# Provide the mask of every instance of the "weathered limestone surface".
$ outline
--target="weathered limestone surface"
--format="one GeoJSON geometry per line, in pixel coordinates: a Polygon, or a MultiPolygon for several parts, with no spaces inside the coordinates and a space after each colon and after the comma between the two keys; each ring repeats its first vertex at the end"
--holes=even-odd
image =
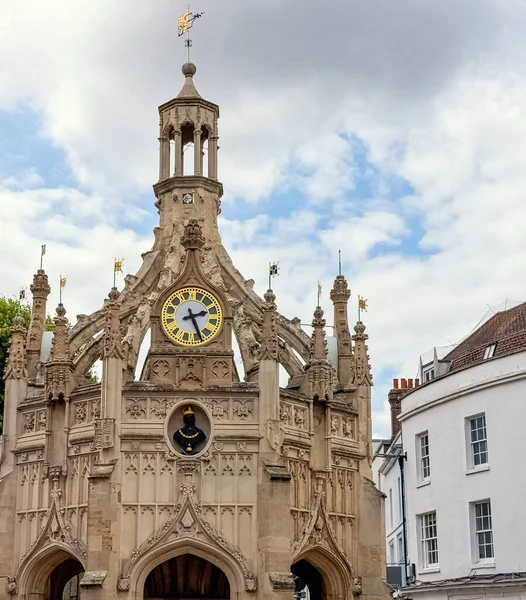
{"type": "Polygon", "coordinates": [[[217,225],[223,189],[217,178],[218,107],[197,94],[193,81],[195,65],[184,65],[185,83],[180,95],[160,107],[160,180],[154,185],[159,221],[152,250],[144,254],[140,272],[126,277],[123,291],[112,289],[102,307],[91,315],[80,315],[71,328],[62,305],[57,308],[52,352],[42,365],[40,353],[49,287],[46,274],[40,269],[34,279],[34,316],[27,334],[19,320],[15,322],[6,377],[6,400],[0,471],[0,598],[54,600],[78,584],[81,600],[138,599],[161,596],[168,589],[173,597],[229,597],[237,600],[293,598],[294,574],[304,579],[315,597],[343,600],[360,595],[367,600],[386,598],[382,495],[370,480],[371,440],[370,390],[372,382],[364,324],[358,322],[351,337],[346,309],[350,294],[345,278],[337,276],[332,293],[338,356],[334,364],[327,359],[325,321],[322,309],[315,308],[311,335],[277,312],[276,299],[271,289],[261,299],[232,263],[221,241],[217,225]],[[221,327],[209,342],[184,345],[169,337],[162,322],[165,303],[183,288],[203,289],[216,299],[222,315],[221,327]],[[173,432],[189,432],[187,420],[205,440],[188,452],[174,441],[173,432]],[[90,384],[85,375],[99,357],[103,363],[101,383],[90,384]],[[147,330],[151,341],[141,373],[136,365],[147,330]],[[279,388],[280,363],[290,376],[287,388],[279,388]],[[204,564],[198,595],[195,573],[204,564]],[[233,335],[242,355],[234,361],[233,335]],[[190,571],[183,566],[190,554],[193,561],[190,571]]]}

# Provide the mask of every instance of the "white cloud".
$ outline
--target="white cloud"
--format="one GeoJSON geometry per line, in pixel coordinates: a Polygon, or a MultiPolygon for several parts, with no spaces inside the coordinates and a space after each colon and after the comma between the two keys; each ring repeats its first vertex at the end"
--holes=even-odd
{"type": "MultiPolygon", "coordinates": [[[[281,274],[274,282],[281,312],[310,321],[316,298],[316,281],[322,280],[327,320],[332,323],[328,294],[337,266],[337,249],[343,249],[344,268],[353,292],[352,315],[357,292],[369,298],[370,309],[366,316],[377,386],[374,390],[375,431],[387,436],[389,421],[384,400],[389,384],[383,374],[390,371],[401,377],[414,377],[420,351],[459,339],[482,315],[485,305],[499,302],[503,297],[526,298],[524,271],[526,210],[523,159],[526,130],[525,4],[505,6],[499,1],[422,3],[383,1],[348,5],[331,0],[323,10],[339,18],[322,20],[315,1],[263,2],[242,6],[232,0],[218,4],[204,0],[206,15],[195,28],[196,85],[203,96],[221,105],[219,174],[225,186],[221,233],[237,267],[264,292],[268,260],[280,260],[281,274]],[[300,198],[278,218],[256,201],[279,190],[300,198]],[[358,186],[357,141],[374,169],[366,173],[373,192],[362,192],[358,186]],[[406,180],[415,193],[392,202],[391,178],[406,180]],[[235,207],[251,202],[247,218],[238,218],[235,207]],[[269,43],[269,30],[278,43],[269,43]]],[[[2,291],[10,296],[30,277],[38,263],[41,243],[47,243],[46,267],[56,282],[60,273],[68,272],[67,302],[69,315],[97,309],[112,283],[112,256],[126,256],[126,271],[134,272],[152,239],[118,225],[121,213],[138,229],[146,215],[134,199],[149,192],[157,174],[157,106],[177,94],[183,81],[174,56],[184,57],[173,36],[178,7],[167,0],[133,6],[123,0],[31,1],[3,4],[0,13],[5,26],[0,41],[0,111],[28,108],[38,111],[43,126],[39,133],[64,152],[78,186],[44,189],[37,165],[22,174],[4,174],[0,190],[2,291]]]]}

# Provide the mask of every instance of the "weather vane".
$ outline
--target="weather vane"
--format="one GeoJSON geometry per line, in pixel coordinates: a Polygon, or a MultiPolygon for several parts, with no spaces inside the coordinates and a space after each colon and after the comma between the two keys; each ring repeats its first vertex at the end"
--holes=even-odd
{"type": "Polygon", "coordinates": [[[185,41],[185,46],[187,49],[187,61],[190,62],[190,49],[192,45],[192,41],[190,38],[189,30],[192,28],[195,19],[199,18],[205,13],[203,12],[194,14],[190,11],[190,7],[188,4],[187,8],[187,12],[178,18],[178,37],[187,34],[187,38],[185,41]]]}

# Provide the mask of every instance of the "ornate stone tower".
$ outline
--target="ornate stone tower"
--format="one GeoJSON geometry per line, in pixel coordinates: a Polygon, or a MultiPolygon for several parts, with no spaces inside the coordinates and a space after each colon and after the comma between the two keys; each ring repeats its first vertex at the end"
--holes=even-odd
{"type": "Polygon", "coordinates": [[[43,271],[35,277],[33,318],[28,339],[20,319],[15,321],[6,378],[5,414],[0,473],[0,573],[8,584],[0,593],[25,600],[54,600],[65,597],[95,600],[161,598],[257,600],[293,597],[294,586],[308,585],[311,599],[386,599],[382,496],[370,479],[371,436],[370,405],[371,376],[364,324],[358,323],[351,337],[347,316],[348,286],[343,276],[337,276],[332,293],[338,357],[328,361],[323,310],[315,308],[311,335],[277,312],[276,298],[271,289],[261,299],[232,263],[221,242],[217,224],[223,186],[217,181],[218,107],[200,97],[193,83],[195,65],[184,64],[185,83],[179,95],[160,107],[160,175],[154,189],[160,219],[153,246],[136,275],[127,275],[123,291],[113,288],[99,310],[69,326],[64,306],[58,305],[50,356],[42,352],[42,336],[48,285],[43,271]],[[102,381],[94,385],[84,376],[97,359],[102,359],[102,381]],[[279,365],[289,372],[288,387],[279,388],[279,365]],[[236,365],[232,344],[235,335],[241,355],[236,365]]]}

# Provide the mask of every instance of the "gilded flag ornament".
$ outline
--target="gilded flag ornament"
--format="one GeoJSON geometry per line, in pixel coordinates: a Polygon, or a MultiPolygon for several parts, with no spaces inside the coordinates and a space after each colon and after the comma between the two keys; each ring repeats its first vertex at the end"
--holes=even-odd
{"type": "Polygon", "coordinates": [[[191,13],[189,5],[187,8],[187,12],[182,15],[178,18],[178,37],[187,34],[187,38],[185,41],[185,46],[187,49],[187,59],[190,63],[190,48],[192,45],[192,41],[189,36],[189,32],[193,25],[195,19],[200,18],[205,12],[197,13],[191,13]]]}

